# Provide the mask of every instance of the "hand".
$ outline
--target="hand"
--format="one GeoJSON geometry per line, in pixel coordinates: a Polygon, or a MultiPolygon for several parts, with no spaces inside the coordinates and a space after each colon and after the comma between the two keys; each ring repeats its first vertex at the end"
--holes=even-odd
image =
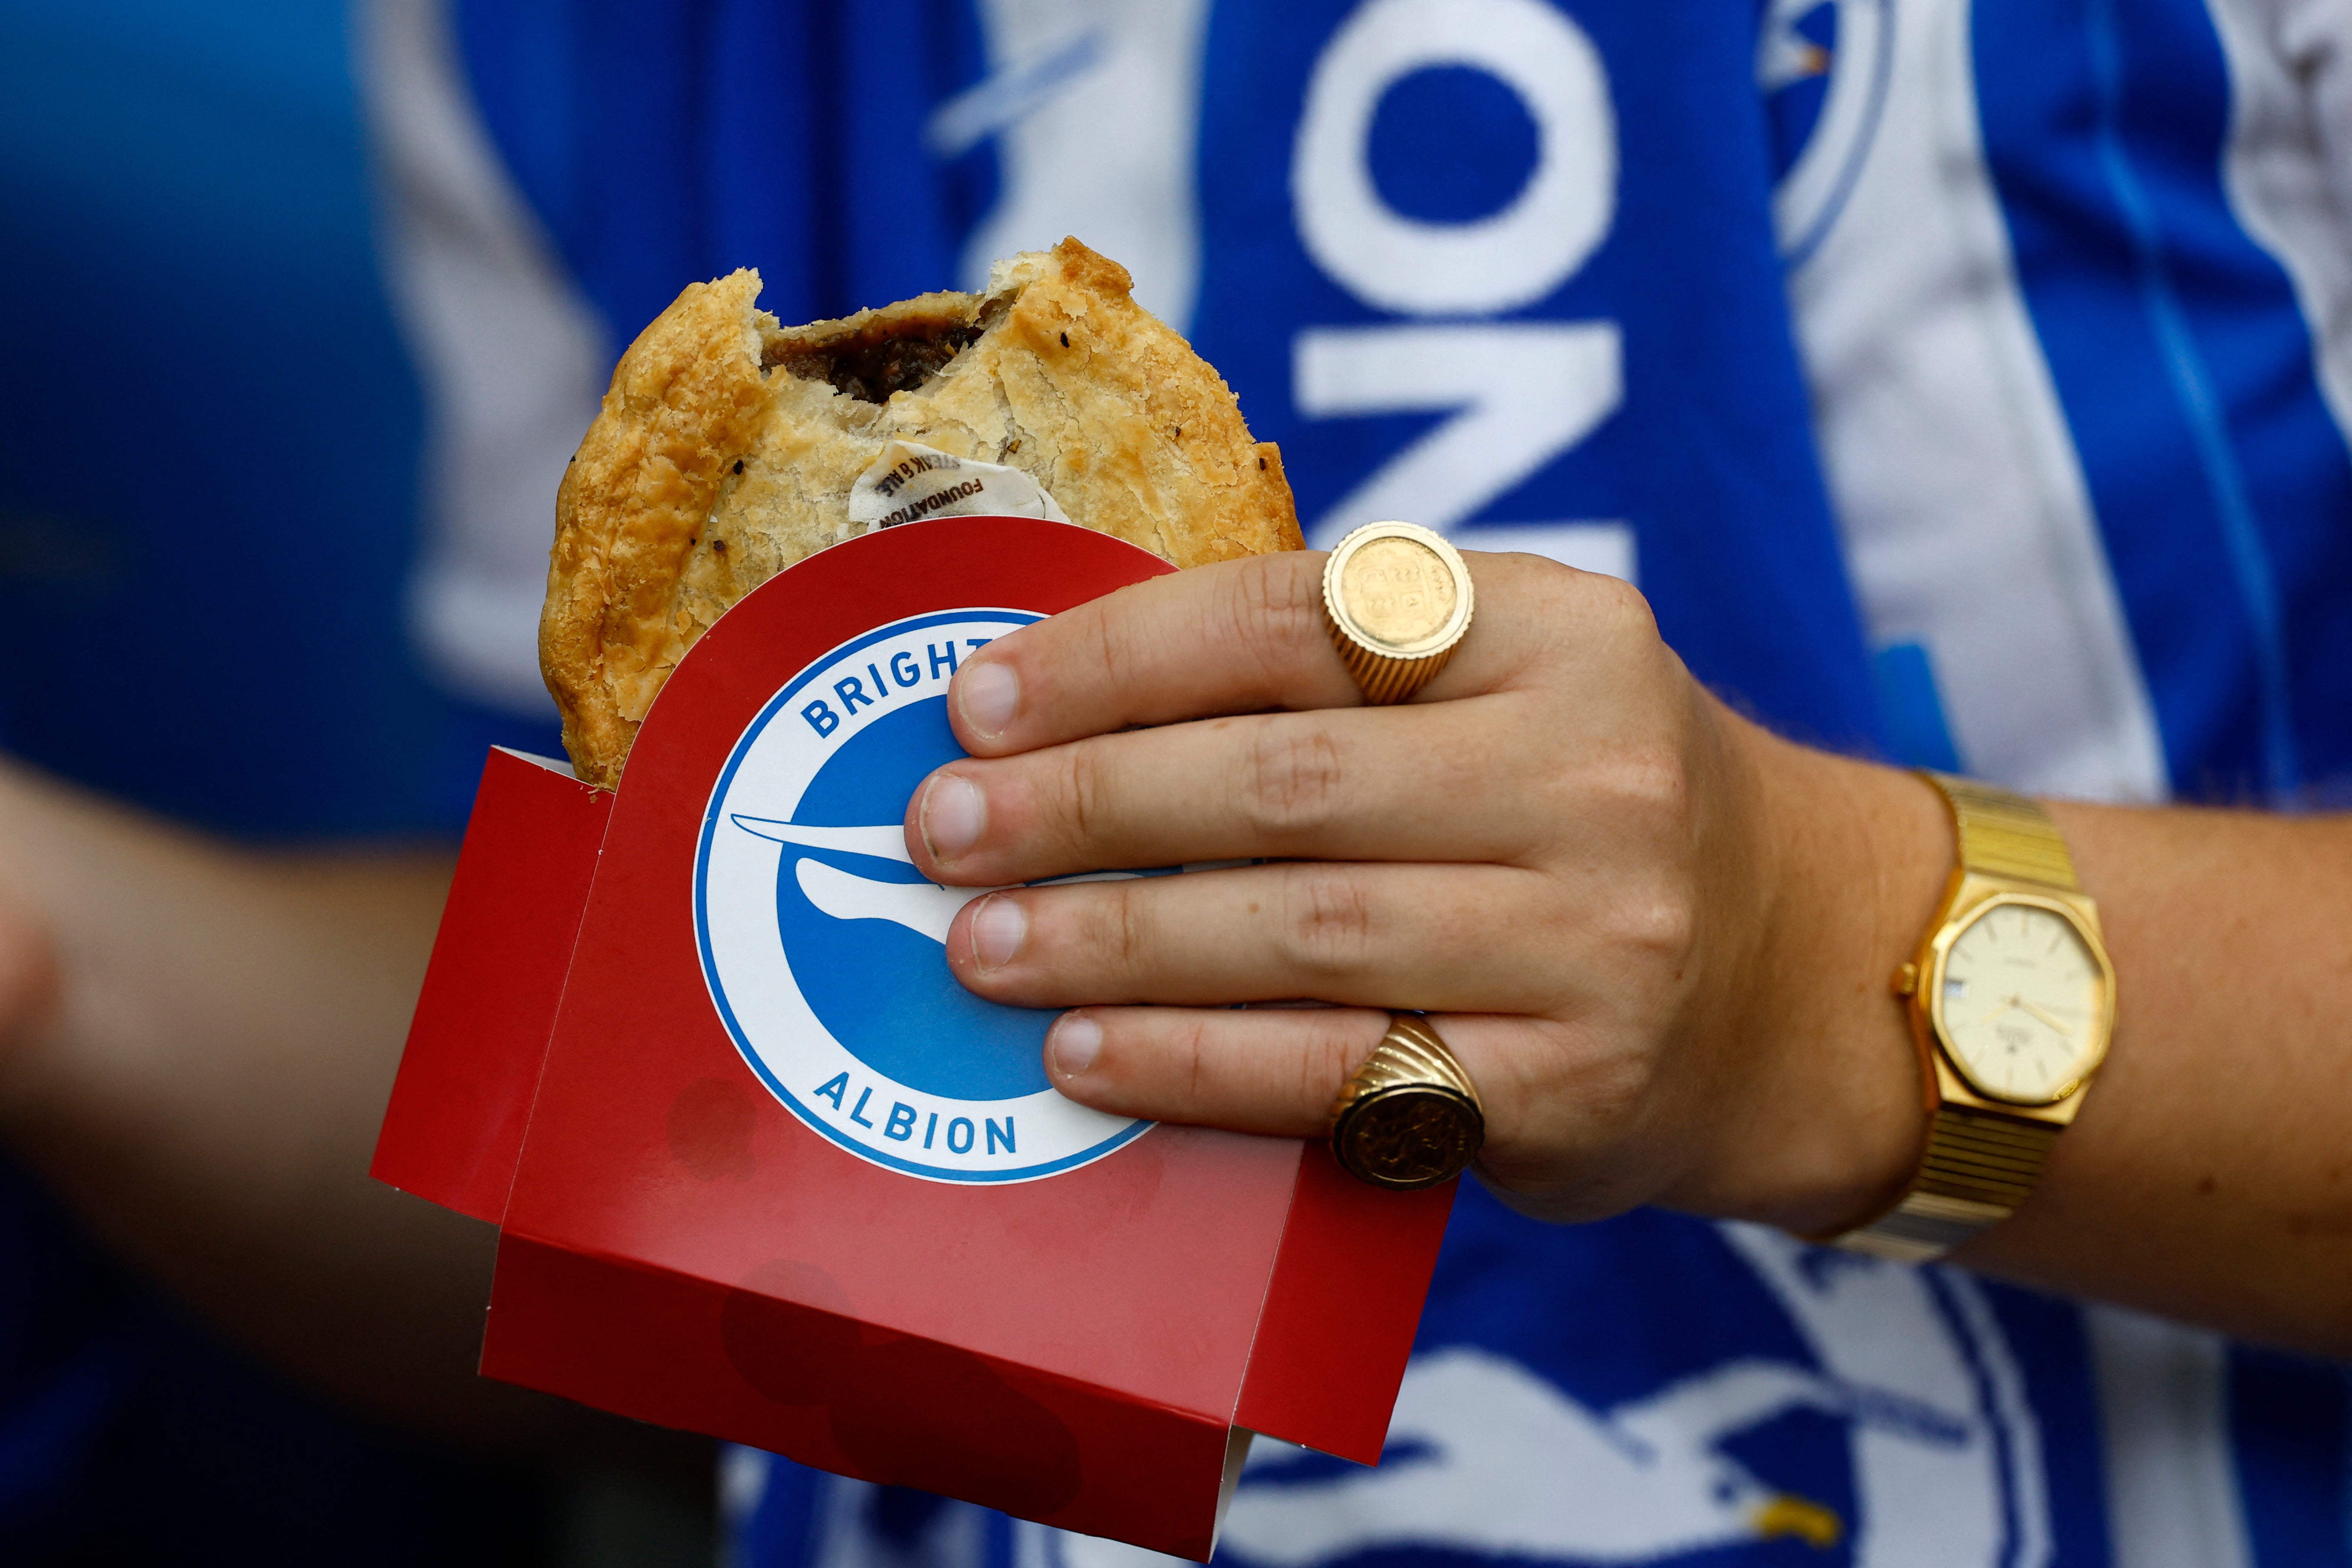
{"type": "Polygon", "coordinates": [[[1551,1218],[1591,1218],[1648,1201],[1819,1229],[1859,1217],[1909,1173],[1922,1130],[1916,1066],[1885,979],[1924,923],[1948,851],[1923,784],[1786,745],[1737,717],[1691,679],[1631,586],[1530,557],[1470,554],[1478,617],[1450,666],[1410,705],[1367,709],[1331,648],[1320,613],[1318,553],[1234,562],[1151,581],[1001,638],[966,665],[951,688],[952,721],[971,759],[940,768],[909,803],[908,841],[925,874],[950,885],[996,887],[1088,870],[1250,858],[1274,862],[1184,876],[1006,890],[975,900],[956,918],[946,948],[956,974],[976,994],[1011,1005],[1070,1008],[1045,1046],[1051,1080],[1069,1097],[1113,1112],[1294,1136],[1321,1135],[1337,1089],[1381,1037],[1387,1009],[1426,1010],[1481,1089],[1489,1121],[1483,1173],[1512,1201],[1551,1218]],[[1894,900],[1880,898],[1889,814],[1929,846],[1894,900]],[[1231,1003],[1316,998],[1332,1008],[1230,1010],[1231,1003]]]}

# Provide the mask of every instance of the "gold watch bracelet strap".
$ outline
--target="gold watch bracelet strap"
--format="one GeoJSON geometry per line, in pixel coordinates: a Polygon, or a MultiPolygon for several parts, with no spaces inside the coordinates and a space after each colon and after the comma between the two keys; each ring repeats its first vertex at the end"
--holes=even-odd
{"type": "MultiPolygon", "coordinates": [[[[1940,1257],[2010,1215],[2031,1194],[2060,1128],[2047,1121],[1946,1104],[1935,1110],[1921,1166],[1898,1205],[1877,1220],[1830,1239],[1848,1249],[1903,1262],[1924,1262],[1940,1257]]],[[[1959,866],[1965,870],[2080,891],[2080,884],[2063,838],[2043,808],[2032,799],[1956,775],[1919,770],[1947,800],[1955,824],[1959,866]]]]}
{"type": "Polygon", "coordinates": [[[1960,866],[1969,870],[2047,885],[2067,891],[2080,891],[2080,884],[2066,844],[2044,809],[2032,799],[1955,775],[1921,769],[1921,774],[1946,797],[1955,821],[1960,866]]]}
{"type": "Polygon", "coordinates": [[[1834,1239],[1850,1249],[1904,1262],[1927,1261],[1941,1256],[2011,1215],[2032,1192],[2058,1130],[2054,1125],[1944,1106],[1933,1117],[1927,1150],[1917,1175],[1897,1207],[1874,1222],[1834,1239]]]}

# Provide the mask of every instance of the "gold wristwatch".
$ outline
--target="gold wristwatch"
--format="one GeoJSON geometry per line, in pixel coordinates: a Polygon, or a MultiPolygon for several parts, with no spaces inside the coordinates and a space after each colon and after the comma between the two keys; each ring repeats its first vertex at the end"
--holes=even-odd
{"type": "Polygon", "coordinates": [[[2074,1120],[2108,1047],[2114,1017],[2115,979],[2093,900],[2082,892],[2066,845],[2042,806],[2029,799],[1975,781],[1922,772],[1948,803],[1957,831],[1958,859],[1940,910],[1914,961],[1897,970],[1894,989],[1905,998],[1920,1054],[1930,1135],[1921,1168],[1899,1204],[1878,1220],[1833,1238],[1839,1246],[1906,1262],[1934,1259],[2010,1215],[2032,1191],[2055,1137],[2074,1120]]]}

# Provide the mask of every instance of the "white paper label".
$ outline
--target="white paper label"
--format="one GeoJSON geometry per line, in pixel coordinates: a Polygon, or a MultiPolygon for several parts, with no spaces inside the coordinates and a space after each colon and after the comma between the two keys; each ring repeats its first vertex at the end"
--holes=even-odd
{"type": "Polygon", "coordinates": [[[919,444],[894,439],[856,480],[848,503],[849,520],[866,533],[929,517],[980,515],[1032,517],[1064,522],[1070,521],[1047,491],[1016,468],[952,456],[919,444]]]}

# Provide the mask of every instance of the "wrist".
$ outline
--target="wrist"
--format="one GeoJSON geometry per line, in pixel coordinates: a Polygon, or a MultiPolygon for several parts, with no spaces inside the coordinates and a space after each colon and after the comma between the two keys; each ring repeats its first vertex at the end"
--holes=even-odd
{"type": "Polygon", "coordinates": [[[1722,1176],[1711,1212],[1769,1223],[1804,1236],[1833,1232],[1864,1221],[1895,1202],[1918,1166],[1927,1126],[1919,1047],[1891,983],[1897,967],[1913,955],[1951,872],[1954,850],[1948,819],[1931,786],[1909,773],[1853,761],[1796,745],[1742,722],[1740,742],[1750,752],[1764,914],[1749,967],[1748,1002],[1732,1021],[1736,1048],[1750,1064],[1719,1145],[1722,1176]]]}

